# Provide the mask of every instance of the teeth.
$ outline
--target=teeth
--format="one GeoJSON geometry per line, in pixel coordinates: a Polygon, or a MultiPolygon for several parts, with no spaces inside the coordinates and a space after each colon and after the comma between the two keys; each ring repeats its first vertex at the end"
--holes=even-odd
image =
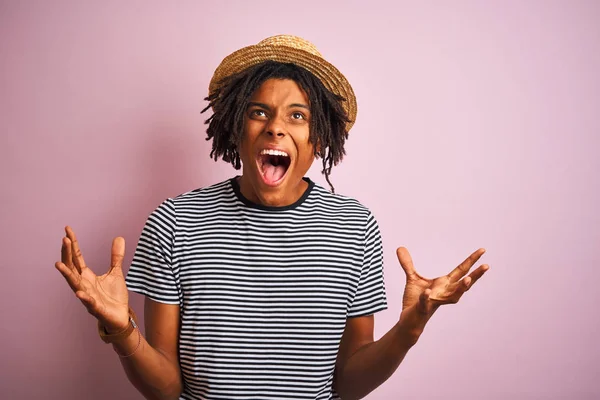
{"type": "Polygon", "coordinates": [[[285,152],[277,150],[267,149],[265,149],[260,152],[261,156],[262,155],[281,156],[288,157],[290,156],[285,152]]]}

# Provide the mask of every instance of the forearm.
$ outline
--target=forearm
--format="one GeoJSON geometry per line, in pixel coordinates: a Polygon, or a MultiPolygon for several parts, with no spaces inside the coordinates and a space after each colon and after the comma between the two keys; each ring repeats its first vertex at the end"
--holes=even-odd
{"type": "Polygon", "coordinates": [[[397,324],[380,339],[371,343],[364,345],[351,355],[340,369],[336,371],[335,389],[343,400],[361,399],[385,382],[397,369],[410,349],[416,344],[429,317],[423,316],[416,312],[404,313],[397,324]]]}
{"type": "Polygon", "coordinates": [[[129,357],[120,357],[121,363],[129,379],[136,388],[143,394],[146,399],[153,400],[165,400],[178,399],[182,390],[182,386],[180,370],[177,360],[170,360],[159,351],[153,348],[146,340],[138,328],[134,332],[121,342],[113,344],[114,349],[120,356],[134,354],[129,357]]]}

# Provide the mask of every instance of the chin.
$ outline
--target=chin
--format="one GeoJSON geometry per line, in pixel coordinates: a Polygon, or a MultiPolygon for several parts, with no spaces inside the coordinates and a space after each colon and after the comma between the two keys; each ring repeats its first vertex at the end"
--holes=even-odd
{"type": "Polygon", "coordinates": [[[293,194],[293,184],[290,188],[289,181],[292,176],[287,173],[280,180],[275,182],[271,182],[265,179],[259,170],[255,175],[256,186],[255,184],[256,195],[260,198],[262,202],[268,203],[270,205],[277,205],[282,202],[285,202],[286,198],[293,194]]]}
{"type": "Polygon", "coordinates": [[[248,199],[260,204],[268,206],[284,206],[292,204],[302,195],[302,191],[300,187],[303,181],[303,176],[295,176],[293,165],[286,171],[285,175],[276,181],[265,179],[263,171],[259,168],[253,168],[249,171],[245,170],[243,178],[249,185],[245,185],[246,191],[252,192],[242,192],[248,199]]]}
{"type": "Polygon", "coordinates": [[[299,160],[293,152],[282,147],[276,148],[270,146],[261,149],[252,156],[242,161],[244,166],[242,179],[244,183],[242,193],[246,198],[257,203],[270,206],[284,206],[292,204],[301,197],[306,187],[303,183],[304,172],[297,164],[299,160]]]}

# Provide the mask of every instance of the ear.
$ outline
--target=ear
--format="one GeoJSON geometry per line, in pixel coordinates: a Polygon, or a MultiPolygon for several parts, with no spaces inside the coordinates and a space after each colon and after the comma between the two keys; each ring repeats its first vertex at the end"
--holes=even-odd
{"type": "Polygon", "coordinates": [[[314,146],[314,153],[317,158],[324,158],[325,156],[324,152],[321,151],[325,150],[322,148],[321,142],[318,138],[317,141],[315,145],[314,146]]]}

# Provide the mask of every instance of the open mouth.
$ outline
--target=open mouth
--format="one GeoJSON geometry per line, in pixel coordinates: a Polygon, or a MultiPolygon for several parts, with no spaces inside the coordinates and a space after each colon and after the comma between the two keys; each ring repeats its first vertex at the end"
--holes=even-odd
{"type": "Polygon", "coordinates": [[[286,174],[291,162],[290,156],[285,152],[278,150],[266,149],[261,151],[258,157],[257,162],[259,169],[264,181],[268,185],[272,186],[276,185],[282,181],[286,174]]]}

